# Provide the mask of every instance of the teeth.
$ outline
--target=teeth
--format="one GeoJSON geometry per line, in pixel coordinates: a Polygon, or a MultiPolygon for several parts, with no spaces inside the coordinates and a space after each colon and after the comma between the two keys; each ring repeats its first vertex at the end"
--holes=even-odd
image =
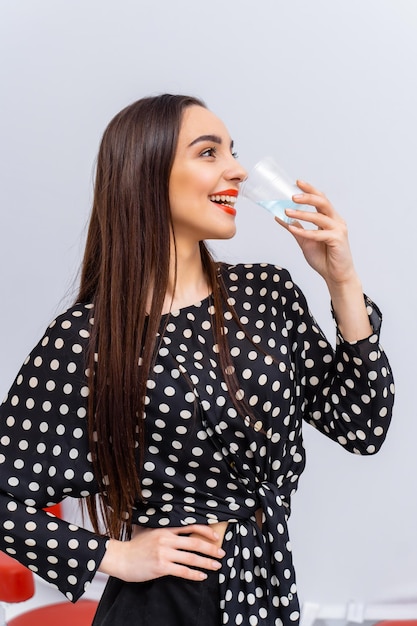
{"type": "Polygon", "coordinates": [[[211,195],[213,196],[209,196],[210,200],[216,202],[221,202],[227,204],[231,204],[231,205],[235,204],[237,200],[237,196],[223,195],[211,195]]]}

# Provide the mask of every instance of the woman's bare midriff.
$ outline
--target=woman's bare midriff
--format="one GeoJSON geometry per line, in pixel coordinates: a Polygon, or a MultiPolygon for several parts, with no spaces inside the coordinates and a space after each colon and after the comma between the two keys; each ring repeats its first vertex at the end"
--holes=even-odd
{"type": "MultiPolygon", "coordinates": [[[[222,546],[224,538],[229,522],[225,521],[223,522],[219,522],[212,524],[210,524],[210,528],[215,532],[216,532],[218,536],[218,540],[215,542],[218,547],[222,546]]],[[[255,513],[257,523],[260,529],[262,527],[262,509],[258,509],[255,513]]],[[[193,533],[189,536],[200,536],[196,533],[193,533]]]]}

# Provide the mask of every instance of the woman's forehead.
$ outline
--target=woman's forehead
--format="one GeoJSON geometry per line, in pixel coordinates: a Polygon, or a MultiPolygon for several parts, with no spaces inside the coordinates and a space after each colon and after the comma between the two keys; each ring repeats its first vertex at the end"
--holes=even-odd
{"type": "Polygon", "coordinates": [[[230,136],[226,127],[222,121],[211,111],[203,107],[194,105],[187,108],[184,112],[180,129],[179,139],[178,143],[184,147],[188,146],[200,136],[213,135],[220,137],[224,141],[230,144],[230,136]]]}

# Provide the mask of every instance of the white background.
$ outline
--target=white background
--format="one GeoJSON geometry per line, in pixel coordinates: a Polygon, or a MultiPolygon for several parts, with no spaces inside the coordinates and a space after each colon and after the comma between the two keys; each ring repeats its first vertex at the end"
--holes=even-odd
{"type": "MultiPolygon", "coordinates": [[[[95,154],[104,127],[117,111],[139,97],[165,92],[186,93],[201,97],[228,125],[243,164],[249,167],[263,155],[272,154],[292,175],[309,180],[325,191],[349,224],[351,243],[365,290],[381,307],[384,315],[382,341],[395,372],[397,395],[393,424],[383,450],[376,457],[360,458],[349,454],[308,427],[304,430],[309,463],[294,501],[290,528],[301,600],[329,607],[350,603],[407,605],[417,617],[416,457],[415,381],[416,229],[417,4],[412,0],[174,0],[0,0],[0,178],[0,394],[5,394],[24,358],[40,337],[49,321],[72,301],[90,208],[95,154]]],[[[293,239],[266,214],[241,200],[238,205],[238,234],[233,241],[216,244],[217,255],[232,261],[269,261],[288,267],[308,298],[311,308],[328,335],[334,337],[327,293],[321,281],[306,264],[293,239]]]]}

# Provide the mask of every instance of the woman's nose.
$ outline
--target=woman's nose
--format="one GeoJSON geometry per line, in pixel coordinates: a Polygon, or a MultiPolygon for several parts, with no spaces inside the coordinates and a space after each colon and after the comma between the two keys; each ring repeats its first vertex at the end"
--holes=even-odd
{"type": "Polygon", "coordinates": [[[247,170],[235,159],[234,159],[232,164],[228,169],[226,178],[230,180],[236,180],[242,182],[247,178],[248,174],[247,170]]]}

